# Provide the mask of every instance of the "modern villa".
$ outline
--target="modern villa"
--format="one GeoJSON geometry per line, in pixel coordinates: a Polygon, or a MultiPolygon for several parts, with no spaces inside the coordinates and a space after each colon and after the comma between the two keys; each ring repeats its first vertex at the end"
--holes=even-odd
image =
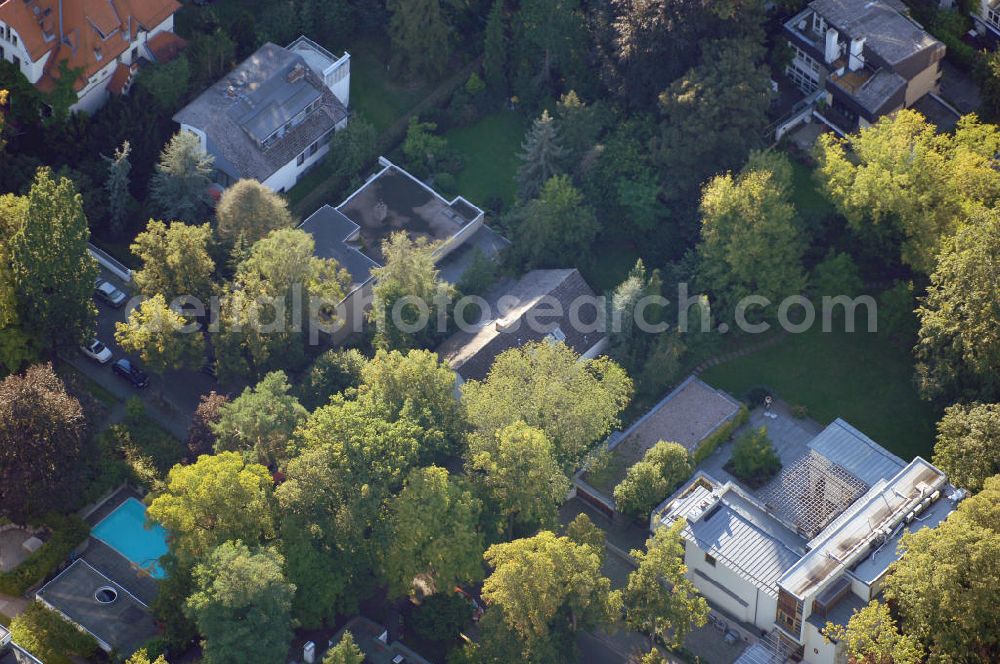
{"type": "MultiPolygon", "coordinates": [[[[762,487],[752,490],[719,466],[702,469],[651,514],[651,531],[683,519],[687,575],[703,595],[726,616],[764,635],[744,651],[737,662],[748,664],[794,659],[812,664],[832,664],[844,661],[843,644],[826,640],[824,632],[827,622],[846,624],[853,612],[879,596],[890,565],[899,557],[897,546],[904,533],[941,523],[966,494],[948,483],[945,474],[920,456],[908,463],[897,457],[839,418],[808,441],[788,440],[779,451],[785,467],[762,487]]],[[[788,432],[801,433],[793,424],[788,432]]]]}
{"type": "Polygon", "coordinates": [[[300,228],[313,236],[317,257],[334,259],[350,273],[351,281],[348,293],[337,309],[343,325],[331,336],[334,343],[342,343],[351,333],[362,330],[365,310],[370,305],[375,278],[372,271],[385,263],[380,246],[393,232],[405,232],[412,241],[422,237],[435,245],[434,251],[441,277],[455,283],[469,262],[469,252],[479,251],[492,259],[509,244],[484,224],[485,212],[461,196],[449,200],[383,156],[379,158],[380,169],[337,207],[324,205],[302,222],[300,228]]]}
{"type": "Polygon", "coordinates": [[[328,153],[330,136],[347,124],[350,83],[350,54],[336,56],[303,35],[285,48],[268,42],[172,117],[182,129],[197,135],[204,150],[214,158],[215,181],[224,188],[241,179],[255,179],[276,192],[287,191],[328,153]]]}
{"type": "Polygon", "coordinates": [[[146,508],[131,489],[122,488],[97,507],[86,519],[91,526],[91,534],[74,554],[72,563],[35,593],[36,599],[94,637],[102,650],[127,655],[139,648],[158,633],[149,607],[158,593],[158,580],[165,576],[157,561],[167,552],[166,533],[159,525],[146,526],[146,508]]]}

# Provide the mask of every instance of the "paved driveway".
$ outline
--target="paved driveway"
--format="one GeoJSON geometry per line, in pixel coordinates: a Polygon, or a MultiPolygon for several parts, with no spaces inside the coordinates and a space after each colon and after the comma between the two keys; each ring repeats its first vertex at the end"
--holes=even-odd
{"type": "MultiPolygon", "coordinates": [[[[123,401],[133,396],[140,396],[147,408],[147,413],[162,426],[182,440],[186,438],[191,419],[202,395],[212,390],[221,390],[215,380],[200,371],[170,371],[161,376],[150,374],[150,384],[145,390],[137,390],[111,370],[111,365],[115,359],[126,357],[142,368],[142,363],[136,356],[124,352],[114,340],[115,322],[126,320],[131,306],[136,305],[135,300],[118,310],[103,303],[97,303],[96,337],[114,353],[112,361],[104,365],[99,365],[75,349],[66,352],[62,357],[80,371],[123,401]]],[[[124,284],[102,268],[101,276],[125,291],[124,284]]]]}

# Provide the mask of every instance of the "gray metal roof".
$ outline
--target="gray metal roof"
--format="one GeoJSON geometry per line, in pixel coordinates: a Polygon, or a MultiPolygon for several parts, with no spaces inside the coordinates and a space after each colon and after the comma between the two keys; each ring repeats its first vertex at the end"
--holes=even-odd
{"type": "Polygon", "coordinates": [[[372,269],[379,267],[378,263],[347,242],[355,237],[358,231],[358,226],[336,209],[329,205],[324,205],[303,221],[299,228],[312,236],[314,240],[314,253],[317,257],[335,260],[350,273],[353,285],[357,286],[370,278],[372,269]]]}
{"type": "Polygon", "coordinates": [[[809,447],[843,468],[870,486],[875,484],[878,480],[891,478],[906,466],[906,461],[891,453],[842,419],[838,418],[828,426],[808,444],[809,447]]]}
{"type": "Polygon", "coordinates": [[[174,121],[194,127],[205,133],[211,154],[237,172],[229,174],[263,181],[347,118],[347,110],[309,67],[301,56],[272,43],[267,43],[173,116],[174,121]],[[259,143],[318,99],[320,106],[265,149],[259,143]]]}
{"type": "Polygon", "coordinates": [[[689,522],[683,533],[701,549],[713,555],[719,564],[723,564],[768,594],[776,597],[778,579],[802,557],[793,548],[805,542],[741,494],[730,483],[713,491],[702,485],[694,486],[690,493],[677,501],[661,522],[668,523],[683,517],[689,522]]]}
{"type": "Polygon", "coordinates": [[[928,48],[937,48],[940,43],[902,12],[906,8],[902,3],[883,0],[814,0],[808,6],[821,15],[832,26],[853,38],[866,38],[865,47],[872,50],[890,65],[894,65],[928,48]]]}

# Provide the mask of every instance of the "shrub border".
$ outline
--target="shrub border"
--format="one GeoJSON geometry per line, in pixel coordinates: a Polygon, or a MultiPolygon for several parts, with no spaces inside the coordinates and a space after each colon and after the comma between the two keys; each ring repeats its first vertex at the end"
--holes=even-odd
{"type": "Polygon", "coordinates": [[[90,527],[84,520],[76,516],[66,516],[55,514],[49,514],[41,522],[52,530],[52,537],[36,551],[30,554],[16,568],[0,574],[0,592],[14,596],[21,596],[30,588],[43,580],[60,564],[68,557],[73,550],[89,536],[90,527]]]}

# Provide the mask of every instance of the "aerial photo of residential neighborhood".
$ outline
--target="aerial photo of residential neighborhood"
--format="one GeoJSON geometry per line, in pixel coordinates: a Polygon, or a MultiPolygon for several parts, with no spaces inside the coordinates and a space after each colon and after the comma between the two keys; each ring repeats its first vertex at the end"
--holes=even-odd
{"type": "Polygon", "coordinates": [[[1000,0],[0,0],[0,664],[1000,664],[1000,0]]]}

